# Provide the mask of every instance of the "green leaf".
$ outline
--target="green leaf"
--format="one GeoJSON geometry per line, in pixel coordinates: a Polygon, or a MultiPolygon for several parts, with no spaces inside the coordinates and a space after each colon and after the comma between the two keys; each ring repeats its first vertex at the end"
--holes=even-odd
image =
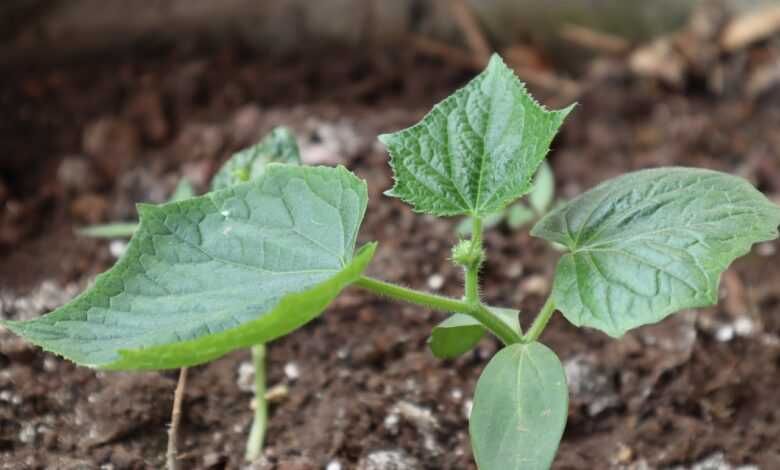
{"type": "Polygon", "coordinates": [[[554,352],[537,341],[526,344],[513,344],[504,348],[493,357],[482,373],[477,383],[469,427],[475,459],[480,470],[546,470],[550,468],[564,431],[568,410],[568,391],[563,367],[554,352]]]}
{"type": "Polygon", "coordinates": [[[507,212],[507,225],[513,229],[517,229],[533,221],[537,216],[536,212],[529,208],[521,202],[511,205],[507,212]]]}
{"type": "MultiPolygon", "coordinates": [[[[472,349],[481,339],[486,331],[482,325],[472,317],[468,315],[456,313],[450,316],[432,329],[428,344],[435,356],[443,359],[456,357],[472,349]]],[[[511,309],[496,308],[490,310],[516,331],[520,332],[519,311],[511,309]]]]}
{"type": "Polygon", "coordinates": [[[532,234],[566,246],[570,252],[562,257],[556,269],[553,294],[557,306],[571,323],[597,328],[612,336],[620,336],[633,327],[656,322],[679,310],[712,305],[717,302],[720,275],[734,259],[748,252],[752,244],[776,238],[780,217],[780,209],[743,179],[714,171],[684,168],[662,168],[631,173],[603,183],[550,213],[533,227],[532,234]]]}
{"type": "Polygon", "coordinates": [[[195,190],[191,182],[186,177],[182,177],[179,181],[169,201],[175,202],[190,198],[195,197],[195,190]]]}
{"type": "Polygon", "coordinates": [[[547,152],[551,141],[564,119],[574,106],[551,112],[538,105],[527,92],[524,86],[498,56],[494,54],[486,70],[461,89],[440,103],[416,125],[401,131],[380,136],[380,140],[388,147],[396,185],[385,194],[399,198],[412,205],[415,211],[441,216],[463,215],[481,216],[500,211],[509,203],[530,191],[532,178],[547,152]]]}
{"type": "Polygon", "coordinates": [[[212,179],[211,190],[223,189],[241,183],[257,179],[264,173],[268,163],[274,163],[301,164],[301,159],[296,139],[291,131],[284,127],[276,127],[260,143],[245,149],[233,155],[220,169],[212,179]]]}
{"type": "Polygon", "coordinates": [[[544,215],[549,208],[554,198],[555,186],[554,175],[548,163],[543,161],[534,179],[534,186],[528,197],[529,204],[534,210],[538,216],[544,215]]]}
{"type": "Polygon", "coordinates": [[[93,225],[76,230],[79,235],[97,238],[124,238],[131,237],[138,227],[138,223],[111,223],[107,224],[93,225]]]}
{"type": "Polygon", "coordinates": [[[374,252],[371,244],[352,259],[357,233],[365,211],[367,199],[366,184],[344,168],[294,166],[273,164],[260,179],[195,198],[159,206],[139,205],[141,224],[124,255],[112,269],[98,277],[93,288],[52,313],[28,322],[8,322],[4,324],[31,342],[83,365],[119,369],[144,368],[172,368],[206,362],[234,349],[272,340],[297,328],[317,316],[344,287],[357,280],[374,252]]]}

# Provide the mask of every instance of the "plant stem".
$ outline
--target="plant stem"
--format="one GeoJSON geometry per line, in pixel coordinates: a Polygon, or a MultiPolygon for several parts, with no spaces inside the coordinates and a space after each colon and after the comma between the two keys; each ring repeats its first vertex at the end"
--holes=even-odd
{"type": "Polygon", "coordinates": [[[494,334],[505,344],[517,343],[522,341],[521,335],[496,316],[485,306],[480,303],[473,304],[463,301],[443,296],[422,292],[364,276],[362,276],[353,285],[393,299],[406,302],[441,311],[467,314],[473,317],[494,334]]]}
{"type": "Polygon", "coordinates": [[[523,338],[523,342],[532,342],[537,340],[545,328],[549,321],[555,311],[555,303],[551,295],[546,301],[543,307],[537,315],[527,333],[523,338]]]}
{"type": "Polygon", "coordinates": [[[177,470],[178,436],[178,430],[181,418],[181,411],[184,393],[186,386],[188,369],[185,367],[180,369],[179,379],[175,390],[171,421],[169,432],[167,451],[166,456],[167,470],[177,470]]]}
{"type": "Polygon", "coordinates": [[[478,217],[473,217],[471,245],[470,251],[471,257],[475,261],[464,267],[465,273],[465,283],[464,290],[466,303],[475,304],[479,302],[479,269],[481,264],[482,238],[482,220],[478,217]]]}
{"type": "Polygon", "coordinates": [[[250,462],[254,461],[259,458],[262,453],[267,425],[266,377],[265,364],[266,348],[264,344],[258,344],[251,348],[253,363],[255,371],[255,408],[253,424],[248,438],[245,459],[250,462]]]}

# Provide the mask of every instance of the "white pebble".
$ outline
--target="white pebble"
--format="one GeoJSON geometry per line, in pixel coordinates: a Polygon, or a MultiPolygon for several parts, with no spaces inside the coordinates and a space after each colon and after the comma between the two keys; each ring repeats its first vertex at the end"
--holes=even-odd
{"type": "Polygon", "coordinates": [[[750,318],[746,317],[740,317],[734,322],[733,327],[737,335],[741,337],[751,336],[755,329],[754,323],[750,318]]]}
{"type": "Polygon", "coordinates": [[[291,362],[284,365],[284,372],[286,376],[289,380],[293,381],[297,380],[300,376],[300,370],[296,363],[291,362]]]}
{"type": "Polygon", "coordinates": [[[127,248],[128,244],[125,240],[112,240],[109,245],[109,251],[112,257],[119,258],[123,255],[127,248]]]}
{"type": "Polygon", "coordinates": [[[469,419],[472,411],[473,406],[473,402],[472,400],[468,400],[464,403],[463,408],[464,416],[468,419],[469,419]]]}
{"type": "Polygon", "coordinates": [[[342,470],[342,466],[339,461],[333,460],[328,463],[326,467],[326,470],[342,470]]]}
{"type": "Polygon", "coordinates": [[[428,278],[427,283],[430,289],[437,290],[441,288],[444,284],[444,277],[439,274],[433,274],[428,278]]]}
{"type": "Polygon", "coordinates": [[[723,325],[716,330],[715,336],[718,341],[723,342],[727,342],[731,341],[734,337],[734,327],[731,325],[723,325]]]}
{"type": "Polygon", "coordinates": [[[775,254],[776,250],[774,243],[770,242],[766,242],[758,245],[757,247],[757,251],[759,255],[767,257],[775,254]]]}

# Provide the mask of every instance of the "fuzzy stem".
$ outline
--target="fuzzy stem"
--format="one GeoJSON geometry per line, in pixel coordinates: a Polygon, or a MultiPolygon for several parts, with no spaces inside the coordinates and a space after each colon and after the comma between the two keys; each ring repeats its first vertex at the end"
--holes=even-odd
{"type": "Polygon", "coordinates": [[[519,343],[522,339],[520,335],[494,314],[485,306],[480,303],[473,304],[447,297],[422,292],[364,276],[363,276],[353,285],[393,299],[406,302],[441,311],[467,314],[473,317],[494,334],[505,344],[519,343]]]}
{"type": "Polygon", "coordinates": [[[479,302],[479,270],[482,260],[482,220],[478,217],[473,217],[471,246],[470,251],[473,262],[464,267],[465,271],[465,284],[464,289],[466,303],[475,304],[479,302]]]}
{"type": "Polygon", "coordinates": [[[259,458],[262,453],[267,425],[266,377],[265,366],[266,348],[264,344],[258,344],[251,348],[252,356],[255,372],[255,408],[253,424],[248,438],[246,450],[246,460],[252,462],[259,458]]]}

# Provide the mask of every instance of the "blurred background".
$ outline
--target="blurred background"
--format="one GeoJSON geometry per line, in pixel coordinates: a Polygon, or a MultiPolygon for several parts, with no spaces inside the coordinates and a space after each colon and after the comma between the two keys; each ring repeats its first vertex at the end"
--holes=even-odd
{"type": "MultiPolygon", "coordinates": [[[[371,200],[360,240],[381,242],[371,273],[388,280],[459,296],[462,274],[447,261],[459,221],[416,216],[404,205],[381,195],[392,183],[386,153],[375,135],[406,127],[483,68],[492,52],[499,52],[539,101],[554,109],[578,101],[548,156],[555,175],[556,199],[570,199],[595,184],[626,171],[665,165],[701,166],[741,175],[780,204],[780,2],[753,0],[318,0],[3,0],[0,13],[0,318],[37,317],[70,299],[121,254],[125,240],[99,241],[76,235],[76,229],[90,224],[136,220],[135,202],[165,202],[183,175],[202,193],[223,160],[282,124],[296,132],[305,164],[346,165],[368,181],[371,200]]],[[[265,460],[249,467],[242,462],[244,437],[250,426],[251,372],[246,351],[194,369],[187,394],[180,449],[185,468],[372,469],[473,469],[466,422],[475,379],[498,344],[486,339],[475,352],[453,361],[436,361],[424,346],[429,330],[442,315],[387,303],[349,290],[324,317],[270,347],[269,381],[289,390],[273,404],[265,460]]],[[[720,306],[681,314],[613,341],[555,318],[543,338],[563,357],[572,395],[569,423],[555,469],[780,469],[780,413],[776,405],[780,377],[780,243],[762,243],[724,274],[720,306]]],[[[161,465],[175,373],[105,374],[82,369],[43,353],[0,329],[0,468],[152,468],[161,465]]],[[[490,303],[538,310],[549,289],[558,252],[508,223],[500,223],[486,234],[488,261],[483,295],[490,303]]]]}

